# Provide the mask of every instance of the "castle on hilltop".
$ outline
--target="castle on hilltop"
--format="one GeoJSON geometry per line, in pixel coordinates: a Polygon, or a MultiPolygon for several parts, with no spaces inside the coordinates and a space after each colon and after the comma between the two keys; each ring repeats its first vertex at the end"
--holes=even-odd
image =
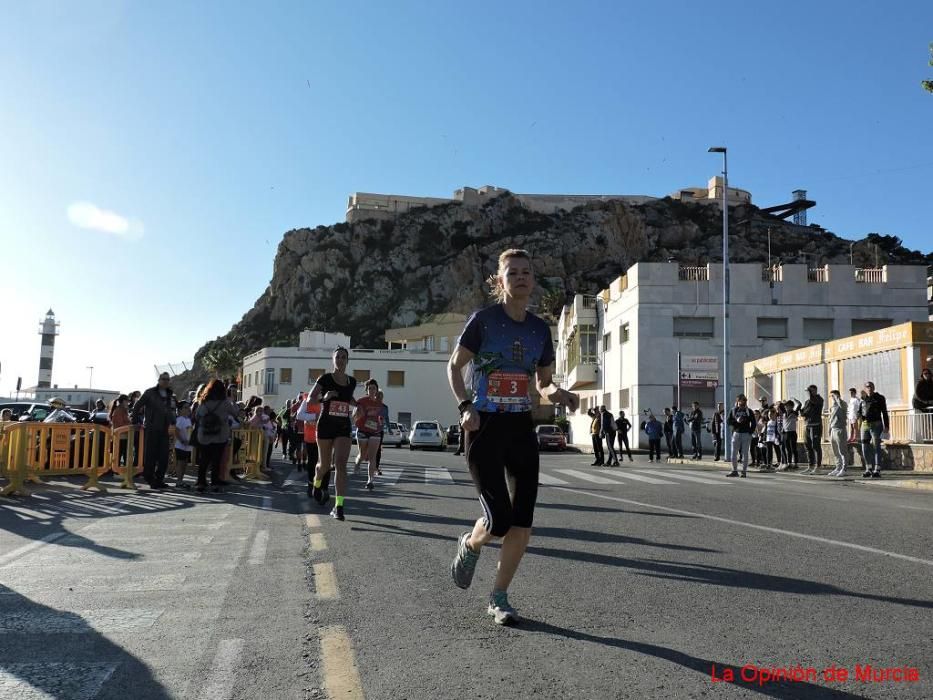
{"type": "MultiPolygon", "coordinates": [[[[403,195],[356,192],[349,196],[346,213],[346,221],[351,223],[365,219],[390,219],[416,208],[437,206],[456,202],[468,207],[480,207],[488,201],[510,191],[496,186],[486,185],[479,188],[463,187],[455,191],[452,198],[419,197],[403,195]]],[[[661,198],[647,195],[618,195],[522,194],[510,193],[527,209],[545,214],[555,214],[592,202],[620,201],[632,205],[644,204],[661,198]]],[[[722,198],[723,177],[715,176],[709,180],[707,187],[690,187],[681,189],[667,196],[678,201],[718,205],[722,198]]],[[[751,204],[751,192],[737,188],[727,187],[727,198],[729,205],[751,204]]]]}

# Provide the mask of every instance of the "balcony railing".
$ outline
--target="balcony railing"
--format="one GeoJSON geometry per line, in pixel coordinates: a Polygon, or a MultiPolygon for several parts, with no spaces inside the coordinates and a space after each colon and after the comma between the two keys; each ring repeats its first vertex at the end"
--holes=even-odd
{"type": "Polygon", "coordinates": [[[882,268],[859,268],[855,270],[855,280],[857,283],[876,284],[883,284],[886,282],[885,275],[885,270],[882,268]]]}
{"type": "Polygon", "coordinates": [[[808,282],[821,283],[825,283],[829,282],[829,269],[825,265],[824,267],[814,268],[808,268],[808,282]]]}
{"type": "Polygon", "coordinates": [[[769,282],[783,282],[783,267],[779,265],[767,266],[768,265],[762,267],[762,281],[769,282]]]}
{"type": "Polygon", "coordinates": [[[697,267],[690,267],[680,266],[678,273],[680,281],[709,281],[709,271],[707,266],[697,267]]]}
{"type": "Polygon", "coordinates": [[[582,307],[586,309],[596,309],[596,297],[594,296],[584,295],[582,298],[582,307]]]}

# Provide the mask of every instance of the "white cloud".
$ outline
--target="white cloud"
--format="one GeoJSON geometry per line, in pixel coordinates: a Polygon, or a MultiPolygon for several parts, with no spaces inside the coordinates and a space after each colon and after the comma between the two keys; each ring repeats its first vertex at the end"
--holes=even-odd
{"type": "Polygon", "coordinates": [[[68,206],[67,215],[70,222],[77,227],[106,233],[128,240],[138,240],[143,236],[144,228],[141,221],[126,218],[114,212],[102,209],[90,202],[75,202],[68,206]]]}

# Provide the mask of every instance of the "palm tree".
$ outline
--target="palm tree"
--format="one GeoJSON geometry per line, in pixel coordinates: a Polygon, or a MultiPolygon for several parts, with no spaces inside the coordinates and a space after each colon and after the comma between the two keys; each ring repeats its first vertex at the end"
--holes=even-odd
{"type": "Polygon", "coordinates": [[[222,346],[214,345],[205,354],[202,359],[204,366],[214,375],[220,377],[235,377],[241,365],[241,358],[238,352],[228,346],[222,346]]]}

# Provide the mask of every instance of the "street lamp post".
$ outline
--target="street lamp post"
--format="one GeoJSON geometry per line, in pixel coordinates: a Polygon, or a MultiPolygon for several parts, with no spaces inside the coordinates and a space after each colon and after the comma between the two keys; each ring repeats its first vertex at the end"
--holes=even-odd
{"type": "MultiPolygon", "coordinates": [[[[722,212],[723,220],[722,250],[723,270],[723,288],[722,292],[723,302],[723,367],[722,371],[723,387],[723,403],[726,410],[730,410],[729,391],[730,391],[729,362],[730,320],[729,316],[730,294],[728,219],[727,191],[728,187],[727,162],[727,147],[709,147],[708,153],[722,153],[723,166],[722,212]]],[[[727,461],[731,458],[731,448],[728,423],[724,421],[723,430],[723,443],[724,454],[727,461]]]]}

